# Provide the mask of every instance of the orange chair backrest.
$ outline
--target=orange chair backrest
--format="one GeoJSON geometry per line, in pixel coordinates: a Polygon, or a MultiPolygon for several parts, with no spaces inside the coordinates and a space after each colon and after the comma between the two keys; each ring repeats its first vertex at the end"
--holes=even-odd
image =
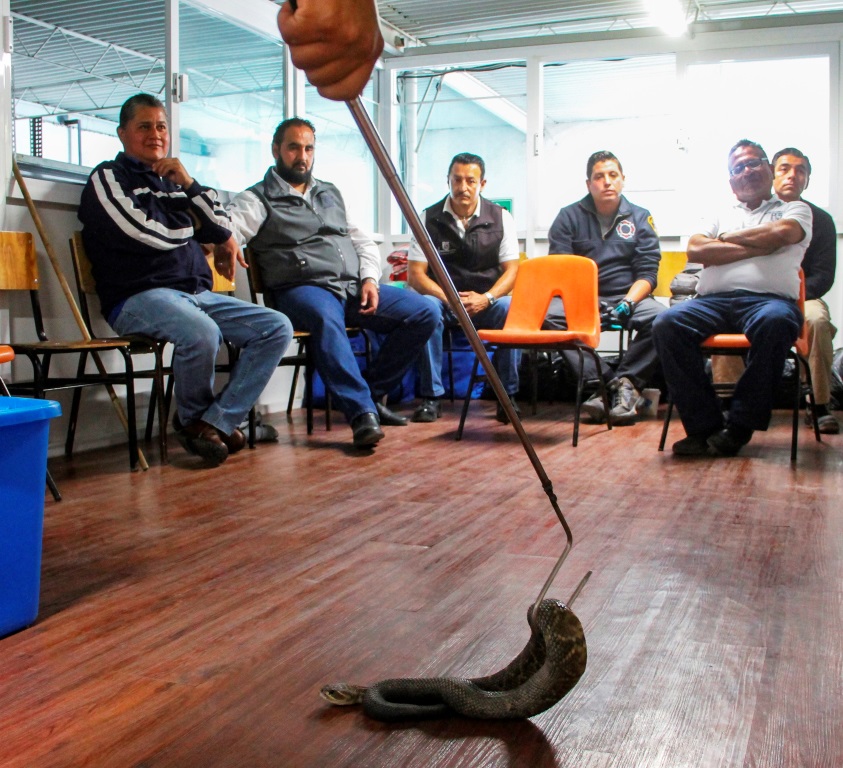
{"type": "Polygon", "coordinates": [[[38,270],[34,240],[32,233],[2,231],[0,235],[0,290],[34,290],[39,288],[38,270]]]}
{"type": "Polygon", "coordinates": [[[520,263],[512,295],[512,299],[504,328],[508,331],[535,331],[541,329],[551,300],[555,296],[561,296],[569,330],[599,336],[600,324],[597,285],[597,265],[593,260],[580,256],[555,254],[525,260],[520,263]]]}

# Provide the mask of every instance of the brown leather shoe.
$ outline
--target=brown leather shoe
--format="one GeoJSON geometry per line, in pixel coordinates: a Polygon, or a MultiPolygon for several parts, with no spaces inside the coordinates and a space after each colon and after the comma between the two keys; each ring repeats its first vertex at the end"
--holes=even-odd
{"type": "Polygon", "coordinates": [[[190,453],[201,457],[210,463],[219,464],[227,459],[229,452],[228,448],[221,438],[215,427],[200,420],[186,426],[182,426],[176,417],[173,421],[176,436],[182,446],[190,453]]]}
{"type": "Polygon", "coordinates": [[[229,436],[225,434],[220,430],[216,429],[222,441],[228,449],[228,454],[231,455],[243,449],[246,445],[247,440],[243,432],[236,427],[229,436]]]}

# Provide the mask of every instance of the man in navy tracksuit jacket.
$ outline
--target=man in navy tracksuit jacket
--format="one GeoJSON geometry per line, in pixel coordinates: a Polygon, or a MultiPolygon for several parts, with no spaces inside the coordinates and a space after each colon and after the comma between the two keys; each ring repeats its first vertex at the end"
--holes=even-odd
{"type": "Polygon", "coordinates": [[[94,169],[83,192],[78,215],[83,225],[83,238],[106,320],[121,335],[141,334],[172,342],[177,414],[173,421],[178,439],[187,450],[216,465],[245,445],[245,438],[237,428],[260,395],[293,336],[290,321],[280,313],[212,291],[212,273],[200,243],[220,246],[215,263],[220,274],[233,279],[236,258],[245,264],[231,230],[230,219],[218,201],[216,191],[199,185],[176,158],[168,157],[169,139],[166,115],[161,101],[147,93],[131,97],[121,108],[118,134],[125,151],[94,169]],[[227,385],[216,395],[214,387],[215,360],[223,337],[241,350],[227,385]]]}
{"type": "MultiPolygon", "coordinates": [[[[651,329],[654,318],[666,308],[650,295],[656,284],[660,255],[659,240],[649,211],[630,203],[622,194],[624,176],[620,162],[611,152],[602,151],[592,154],[587,163],[587,186],[589,194],[578,202],[561,209],[549,231],[549,253],[579,255],[593,259],[598,267],[598,291],[600,300],[612,307],[612,318],[635,334],[615,372],[604,364],[602,374],[610,388],[612,424],[630,424],[637,415],[636,405],[640,392],[648,383],[659,362],[652,342],[651,329]]],[[[563,307],[560,299],[554,299],[546,319],[545,328],[562,329],[566,327],[563,307]]],[[[593,421],[604,421],[606,416],[601,397],[597,394],[582,405],[593,421]]]]}

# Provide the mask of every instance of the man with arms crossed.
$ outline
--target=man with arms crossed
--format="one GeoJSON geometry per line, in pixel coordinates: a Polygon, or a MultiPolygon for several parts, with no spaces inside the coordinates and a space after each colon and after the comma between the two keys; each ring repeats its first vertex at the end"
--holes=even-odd
{"type": "Polygon", "coordinates": [[[728,156],[729,183],[737,201],[716,215],[688,240],[688,261],[703,264],[696,298],[675,305],[657,318],[652,332],[670,394],[679,411],[687,436],[673,445],[674,454],[688,456],[734,456],[750,440],[754,431],[768,429],[775,390],[781,379],[786,353],[799,334],[803,319],[797,305],[799,290],[799,269],[812,234],[812,214],[805,202],[785,202],[772,192],[773,172],[762,147],[744,138],[731,149],[728,156]],[[701,342],[715,333],[744,333],[751,343],[745,370],[736,384],[729,411],[724,423],[721,403],[706,372],[701,342]]]}

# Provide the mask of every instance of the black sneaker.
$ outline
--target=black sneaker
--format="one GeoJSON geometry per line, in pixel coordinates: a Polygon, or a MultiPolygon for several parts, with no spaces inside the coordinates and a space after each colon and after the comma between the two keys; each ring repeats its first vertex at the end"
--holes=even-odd
{"type": "Polygon", "coordinates": [[[627,425],[633,423],[637,415],[636,405],[639,399],[640,394],[628,378],[623,377],[618,380],[611,392],[611,407],[610,412],[613,425],[627,425]]]}
{"type": "Polygon", "coordinates": [[[435,422],[441,415],[441,404],[439,400],[434,398],[424,398],[420,404],[415,410],[412,415],[411,420],[417,423],[428,423],[435,422]]]}

